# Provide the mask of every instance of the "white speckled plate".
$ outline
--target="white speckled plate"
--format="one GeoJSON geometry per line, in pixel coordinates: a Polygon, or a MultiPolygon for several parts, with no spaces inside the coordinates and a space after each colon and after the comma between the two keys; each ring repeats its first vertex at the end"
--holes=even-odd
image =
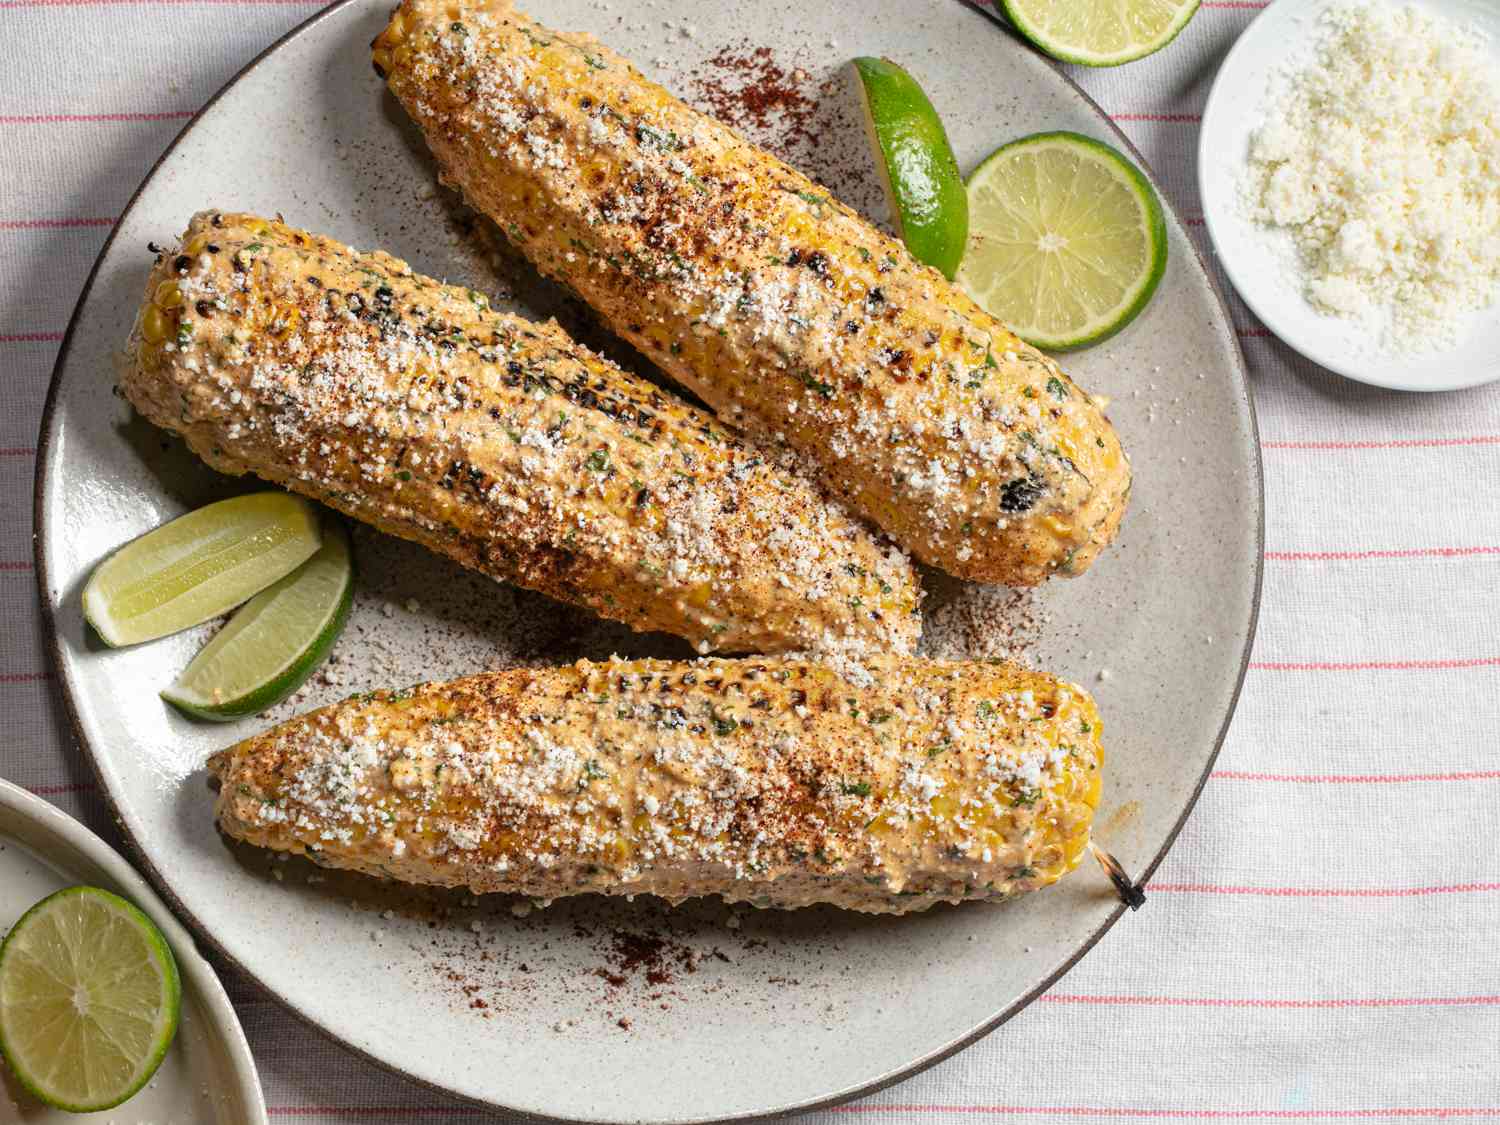
{"type": "MultiPolygon", "coordinates": [[[[1371,342],[1376,333],[1365,323],[1322,316],[1305,298],[1286,264],[1292,252],[1289,237],[1257,228],[1241,207],[1239,184],[1253,131],[1265,120],[1269,82],[1283,66],[1304,64],[1317,37],[1319,16],[1338,0],[1278,0],[1261,13],[1239,38],[1219,69],[1205,109],[1199,141],[1198,173],[1207,229],[1223,267],[1240,296],[1279,339],[1314,362],[1358,382],[1399,390],[1444,392],[1500,380],[1500,302],[1463,317],[1460,340],[1453,346],[1406,354],[1383,352],[1371,342]]],[[[1490,37],[1490,54],[1500,68],[1500,6],[1492,0],[1421,0],[1420,6],[1459,25],[1477,27],[1490,37]]]]}
{"type": "MultiPolygon", "coordinates": [[[[192,938],[130,865],[88,829],[47,802],[6,781],[0,780],[0,938],[34,903],[62,888],[85,883],[113,891],[132,901],[162,929],[173,950],[184,985],[178,1033],[159,1070],[143,1090],[108,1115],[114,1125],[148,1125],[155,1122],[199,1122],[203,1125],[265,1125],[267,1117],[252,1056],[231,1004],[209,963],[196,951],[192,938]]],[[[79,1120],[78,1116],[45,1108],[24,1092],[0,1062],[0,1121],[24,1122],[28,1125],[58,1125],[79,1120]]]]}
{"type": "MultiPolygon", "coordinates": [[[[124,340],[155,240],[166,244],[205,205],[266,211],[364,247],[384,246],[424,271],[504,294],[534,316],[554,313],[592,342],[609,343],[576,307],[511,259],[477,253],[468,221],[437,191],[421,141],[370,70],[365,51],[390,5],[351,0],[325,11],[256,62],[194,121],[144,184],[99,260],[59,358],[42,437],[36,502],[40,588],[53,622],[61,687],[105,788],[152,878],[203,937],[315,1025],[383,1065],[480,1103],[568,1119],[674,1122],[765,1115],[845,1098],[927,1066],[1011,1016],[1085,952],[1121,912],[1101,874],[1091,866],[1049,891],[999,907],[942,908],[906,919],[870,919],[829,910],[733,915],[717,901],[669,910],[654,902],[569,901],[521,918],[509,902],[390,890],[225,845],[214,829],[202,758],[268,720],[221,727],[187,723],[154,696],[186,662],[201,633],[124,651],[103,651],[84,629],[77,597],[89,570],[123,540],[237,485],[214,476],[111,396],[111,359],[124,340]]],[[[947,584],[928,623],[940,652],[1029,648],[1032,659],[1095,688],[1106,717],[1110,758],[1100,835],[1134,874],[1150,874],[1173,839],[1211,766],[1244,670],[1259,588],[1262,504],[1257,440],[1240,357],[1225,310],[1178,221],[1169,217],[1172,260],[1152,307],[1122,336],[1068,361],[1087,386],[1106,395],[1137,469],[1136,495],[1119,543],[1080,581],[1052,584],[1027,607],[947,584]]],[[[999,143],[1032,130],[1070,128],[1125,144],[1080,92],[981,13],[954,0],[868,0],[858,5],[672,3],[606,6],[587,0],[535,0],[535,13],[557,26],[590,29],[674,86],[790,152],[853,204],[876,208],[875,182],[848,91],[830,79],[851,54],[887,54],[910,66],[931,93],[968,168],[999,143]],[[778,68],[799,97],[757,123],[719,80],[778,68]]],[[[542,598],[479,579],[416,548],[367,532],[355,536],[360,577],[354,617],[326,677],[292,706],[305,707],[355,691],[526,660],[687,651],[671,639],[636,637],[542,598]]]]}

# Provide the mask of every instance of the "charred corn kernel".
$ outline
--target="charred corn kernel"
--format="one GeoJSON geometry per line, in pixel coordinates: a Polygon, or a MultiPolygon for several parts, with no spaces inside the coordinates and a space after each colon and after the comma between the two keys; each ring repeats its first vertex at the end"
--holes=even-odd
{"type": "Polygon", "coordinates": [[[735,424],[777,435],[806,456],[832,488],[921,559],[963,577],[1031,585],[1054,573],[1080,573],[1113,537],[1129,496],[1130,468],[1101,409],[1050,360],[1018,339],[956,288],[805,177],[677,100],[590,37],[549,31],[502,0],[460,0],[456,19],[445,0],[401,0],[405,51],[386,72],[390,87],[424,131],[446,179],[495,220],[542,271],[562,280],[598,310],[609,325],[735,424]],[[1069,529],[1060,533],[1042,521],[1050,515],[1069,529]]]}
{"type": "Polygon", "coordinates": [[[357,697],[281,725],[215,755],[209,766],[221,781],[216,815],[227,834],[278,851],[315,854],[319,863],[417,882],[551,898],[585,892],[658,895],[673,901],[704,894],[780,908],[823,902],[869,912],[907,912],[945,901],[1003,898],[1049,884],[1076,867],[1085,851],[1097,800],[1066,797],[1073,777],[1099,776],[1103,754],[1094,704],[1081,689],[1009,664],[936,662],[884,656],[822,665],[801,658],[581,663],[561,669],[524,669],[357,697]]]}
{"type": "Polygon", "coordinates": [[[230,473],[251,472],[453,558],[475,570],[579,604],[643,630],[666,630],[686,637],[702,650],[779,651],[841,647],[909,652],[919,631],[919,584],[909,561],[817,489],[707,415],[582,349],[557,328],[496,312],[476,294],[421,277],[387,254],[359,255],[332,240],[244,215],[204,213],[193,218],[184,242],[212,230],[213,246],[179,278],[171,254],[159,261],[146,292],[155,295],[170,276],[189,301],[180,330],[154,303],[146,306],[124,391],[144,416],[179,433],[214,467],[230,473]],[[254,245],[255,270],[241,275],[236,266],[254,245]],[[157,351],[140,345],[170,338],[174,347],[157,351]],[[190,316],[207,300],[215,315],[190,316]]]}
{"type": "Polygon", "coordinates": [[[169,316],[154,304],[149,304],[143,311],[140,330],[143,339],[152,344],[158,344],[166,340],[173,331],[169,316]]]}

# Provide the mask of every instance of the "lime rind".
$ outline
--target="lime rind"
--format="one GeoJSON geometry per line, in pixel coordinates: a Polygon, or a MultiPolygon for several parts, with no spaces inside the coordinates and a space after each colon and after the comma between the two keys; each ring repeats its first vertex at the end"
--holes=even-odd
{"type": "Polygon", "coordinates": [[[962,176],[939,115],[916,80],[898,64],[885,59],[862,56],[851,60],[862,102],[864,123],[897,231],[915,258],[954,278],[968,240],[968,202],[962,176]]]}
{"type": "MultiPolygon", "coordinates": [[[[1165,218],[1156,192],[1142,172],[1131,161],[1114,148],[1091,137],[1068,131],[1054,131],[1029,135],[1003,145],[983,161],[970,176],[971,214],[980,209],[972,201],[977,187],[987,184],[992,166],[1023,151],[1052,146],[1068,149],[1109,169],[1114,179],[1129,190],[1139,209],[1140,229],[1145,235],[1150,261],[1115,305],[1063,336],[1052,335],[1018,322],[1016,316],[991,307],[987,299],[991,287],[978,287],[958,278],[973,298],[1030,344],[1047,351],[1064,352],[1089,347],[1110,338],[1128,326],[1148,306],[1164,274],[1168,258],[1168,242],[1165,218]]],[[[972,265],[972,255],[963,265],[972,265]]],[[[971,238],[981,233],[971,230],[971,238]]]]}
{"type": "Polygon", "coordinates": [[[96,567],[81,596],[85,619],[111,648],[131,645],[169,635],[224,614],[301,565],[317,550],[320,540],[318,511],[310,501],[281,492],[270,491],[240,496],[196,509],[129,542],[96,567]]]}
{"type": "MultiPolygon", "coordinates": [[[[1172,20],[1152,39],[1108,52],[1092,51],[1077,44],[1066,43],[1040,26],[1035,18],[1024,11],[1025,0],[997,0],[1003,14],[1030,43],[1048,55],[1061,61],[1097,68],[1118,66],[1149,56],[1168,46],[1190,22],[1200,6],[1200,0],[1188,0],[1180,5],[1172,20]]],[[[1097,0],[1073,0],[1074,4],[1095,2],[1097,0]]],[[[1046,0],[1055,7],[1056,0],[1046,0]]]]}
{"type": "MultiPolygon", "coordinates": [[[[116,1107],[133,1097],[157,1072],[176,1033],[180,1017],[181,981],[175,959],[163,934],[140,909],[116,894],[92,886],[73,886],[53,893],[31,907],[11,928],[0,946],[0,1053],[22,1087],[43,1104],[72,1113],[96,1112],[116,1107]],[[129,1078],[109,1091],[76,1096],[84,1091],[66,1091],[38,1076],[35,1068],[43,1062],[22,1056],[23,1051],[7,1013],[7,985],[22,955],[35,959],[30,950],[25,948],[30,931],[52,913],[66,909],[71,900],[86,897],[93,908],[106,910],[140,939],[142,950],[158,973],[157,1005],[148,1047],[137,1061],[129,1078]]],[[[50,1075],[55,1078],[58,1060],[51,1060],[50,1075]]]]}
{"type": "Polygon", "coordinates": [[[353,572],[347,532],[332,520],[324,531],[322,547],[299,568],[247,602],[196,656],[175,683],[161,693],[163,699],[193,717],[213,721],[230,721],[262,712],[296,691],[325,660],[348,620],[352,604],[353,572]],[[235,671],[253,664],[258,656],[276,644],[285,648],[285,656],[273,667],[235,680],[235,671]],[[309,603],[318,608],[308,614],[309,603]]]}

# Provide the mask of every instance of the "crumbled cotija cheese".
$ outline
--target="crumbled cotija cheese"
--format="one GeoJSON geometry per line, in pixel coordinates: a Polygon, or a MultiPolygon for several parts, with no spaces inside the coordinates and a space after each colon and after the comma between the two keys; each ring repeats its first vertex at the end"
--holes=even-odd
{"type": "Polygon", "coordinates": [[[1291,233],[1304,294],[1322,313],[1371,321],[1383,346],[1409,352],[1454,343],[1464,313],[1490,305],[1500,287],[1500,82],[1487,42],[1478,34],[1410,5],[1338,4],[1318,19],[1319,38],[1312,63],[1284,74],[1264,122],[1252,138],[1243,195],[1252,220],[1291,233]]]}

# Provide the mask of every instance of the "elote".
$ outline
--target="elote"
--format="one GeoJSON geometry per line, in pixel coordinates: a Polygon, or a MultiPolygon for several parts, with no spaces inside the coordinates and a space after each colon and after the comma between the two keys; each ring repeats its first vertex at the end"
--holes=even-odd
{"type": "Polygon", "coordinates": [[[338,242],[253,216],[204,211],[193,218],[178,250],[160,255],[131,337],[123,391],[145,417],[180,434],[212,466],[227,473],[254,473],[490,575],[584,606],[641,630],[665,630],[687,637],[702,651],[800,651],[840,646],[909,652],[920,629],[918,581],[909,561],[810,484],[712,418],[572,342],[555,324],[537,325],[497,311],[479,294],[424,278],[388,254],[357,254],[338,242]]]}
{"type": "Polygon", "coordinates": [[[403,0],[372,47],[374,66],[422,129],[446,182],[456,186],[547,274],[571,286],[613,328],[727,419],[784,441],[816,463],[832,488],[918,558],[961,577],[1030,586],[1055,573],[1080,574],[1115,534],[1131,485],[1129,464],[1101,408],[1050,359],[1023,342],[943,278],[803,175],[677,99],[588,35],[552,32],[500,0],[403,0]]]}
{"type": "Polygon", "coordinates": [[[522,669],[363,695],[302,716],[217,754],[208,764],[220,782],[217,818],[226,834],[269,849],[307,855],[320,864],[413,882],[551,898],[580,893],[653,894],[673,902],[704,895],[784,909],[822,902],[871,913],[904,913],[947,901],[1003,898],[1052,883],[1081,862],[1101,787],[1100,723],[1093,702],[1081,688],[1008,664],[939,662],[888,657],[814,663],[801,657],[580,663],[560,669],[522,669]]]}

